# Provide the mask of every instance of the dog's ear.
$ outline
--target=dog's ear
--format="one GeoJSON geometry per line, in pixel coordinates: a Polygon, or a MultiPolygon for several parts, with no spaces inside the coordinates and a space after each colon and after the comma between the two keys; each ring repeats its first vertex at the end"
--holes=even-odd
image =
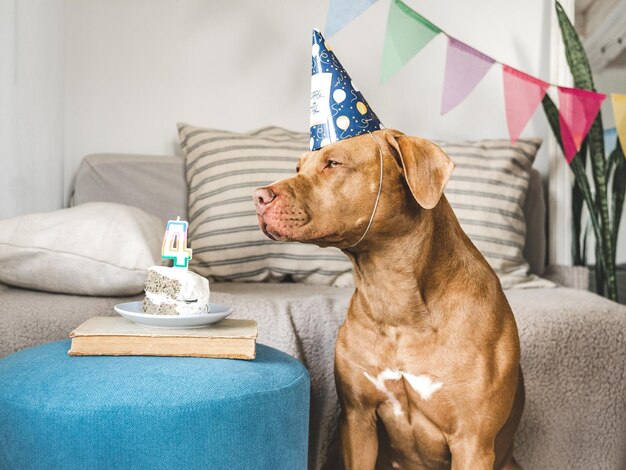
{"type": "Polygon", "coordinates": [[[426,209],[431,209],[436,206],[451,175],[455,166],[451,159],[437,146],[426,139],[402,135],[391,135],[387,137],[389,143],[398,153],[406,180],[413,196],[420,206],[426,209]]]}

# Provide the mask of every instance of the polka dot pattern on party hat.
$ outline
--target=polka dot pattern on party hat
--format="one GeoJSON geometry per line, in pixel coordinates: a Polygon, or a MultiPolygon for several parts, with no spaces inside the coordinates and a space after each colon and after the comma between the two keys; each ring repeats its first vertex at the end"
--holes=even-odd
{"type": "Polygon", "coordinates": [[[312,59],[310,145],[311,150],[317,150],[331,143],[384,128],[378,118],[328,45],[319,31],[313,30],[312,59]]]}

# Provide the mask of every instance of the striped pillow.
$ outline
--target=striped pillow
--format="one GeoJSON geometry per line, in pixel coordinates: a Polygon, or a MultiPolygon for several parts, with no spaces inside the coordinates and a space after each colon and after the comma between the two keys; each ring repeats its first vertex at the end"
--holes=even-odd
{"type": "Polygon", "coordinates": [[[352,264],[340,250],[333,248],[321,248],[309,244],[275,242],[267,238],[259,228],[252,196],[254,189],[294,174],[298,157],[308,150],[309,133],[295,133],[274,126],[245,134],[201,128],[179,123],[178,128],[181,147],[186,155],[186,175],[189,188],[189,235],[193,252],[191,267],[194,271],[218,281],[279,281],[287,279],[305,283],[343,286],[352,284],[352,264]]]}
{"type": "MultiPolygon", "coordinates": [[[[191,263],[194,270],[215,280],[278,281],[289,278],[299,282],[318,284],[348,285],[352,284],[351,263],[339,250],[295,243],[280,243],[267,239],[260,230],[252,203],[252,191],[256,188],[293,174],[298,156],[307,150],[309,135],[272,127],[245,134],[199,128],[185,124],[179,124],[180,143],[187,156],[186,169],[189,192],[190,237],[194,255],[191,263]]],[[[548,286],[552,284],[528,273],[529,267],[523,256],[526,229],[523,206],[529,182],[530,170],[541,141],[537,139],[519,140],[513,145],[507,140],[488,140],[458,143],[436,142],[456,162],[456,168],[446,188],[445,193],[464,230],[498,275],[504,288],[548,286]]]]}
{"type": "Polygon", "coordinates": [[[523,207],[529,183],[530,170],[541,143],[540,139],[518,140],[514,145],[507,140],[488,140],[458,143],[436,142],[456,163],[456,168],[445,190],[446,195],[463,229],[497,274],[504,288],[517,287],[533,287],[548,286],[552,284],[529,273],[529,266],[523,257],[526,229],[523,207]]]}

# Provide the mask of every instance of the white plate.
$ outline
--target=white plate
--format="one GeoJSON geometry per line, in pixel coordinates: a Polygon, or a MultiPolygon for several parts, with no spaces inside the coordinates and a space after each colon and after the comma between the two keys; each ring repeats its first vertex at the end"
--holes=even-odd
{"type": "Polygon", "coordinates": [[[210,303],[210,312],[205,314],[183,315],[156,315],[143,313],[142,306],[142,301],[136,301],[119,304],[114,306],[114,310],[123,317],[140,325],[158,328],[179,329],[200,328],[213,323],[219,322],[232,314],[233,308],[220,304],[210,303]]]}

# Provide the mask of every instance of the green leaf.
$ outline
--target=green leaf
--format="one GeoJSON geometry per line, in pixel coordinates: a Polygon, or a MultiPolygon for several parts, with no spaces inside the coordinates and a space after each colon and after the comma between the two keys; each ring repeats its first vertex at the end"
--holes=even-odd
{"type": "Polygon", "coordinates": [[[586,265],[587,255],[588,238],[589,238],[590,227],[589,223],[586,223],[585,225],[581,243],[581,257],[583,261],[582,265],[586,265]]]}
{"type": "Polygon", "coordinates": [[[595,90],[591,68],[585,51],[578,35],[574,27],[559,2],[557,1],[555,6],[565,48],[566,58],[573,76],[575,87],[590,90],[595,90]]]}
{"type": "MultiPolygon", "coordinates": [[[[615,247],[611,233],[611,227],[608,202],[606,173],[607,167],[604,149],[604,139],[601,113],[597,115],[587,137],[589,144],[590,160],[595,189],[595,212],[593,207],[588,207],[589,211],[594,213],[599,221],[600,233],[596,233],[596,242],[601,255],[602,267],[605,271],[606,276],[597,276],[606,280],[608,297],[615,300],[617,292],[615,273],[615,247]]],[[[578,35],[559,2],[557,0],[555,7],[566,52],[566,56],[576,87],[595,91],[591,68],[585,51],[578,35]]]]}
{"type": "Polygon", "coordinates": [[[602,258],[602,254],[598,245],[596,245],[596,254],[595,277],[595,283],[596,293],[602,296],[606,296],[606,281],[605,272],[601,264],[596,261],[602,258]]]}
{"type": "MultiPolygon", "coordinates": [[[[584,239],[581,235],[582,216],[584,204],[584,195],[579,186],[575,184],[572,188],[572,199],[571,203],[572,209],[572,261],[575,266],[585,266],[587,261],[586,258],[586,233],[584,239]]],[[[585,167],[588,141],[585,139],[581,147],[579,154],[583,167],[585,167]]]]}
{"type": "Polygon", "coordinates": [[[600,217],[602,241],[600,245],[605,273],[605,278],[607,285],[607,293],[609,298],[616,300],[617,291],[615,267],[615,247],[611,231],[611,222],[607,192],[606,163],[604,149],[604,140],[601,116],[598,115],[588,135],[590,151],[590,159],[595,189],[595,205],[600,217]]]}
{"type": "Polygon", "coordinates": [[[612,212],[613,210],[612,237],[614,246],[616,246],[619,229],[626,193],[626,159],[624,156],[623,150],[618,140],[618,145],[609,158],[614,162],[615,169],[612,181],[612,212]]]}
{"type": "MultiPolygon", "coordinates": [[[[606,178],[607,181],[609,181],[616,162],[615,161],[615,155],[614,155],[617,150],[617,148],[615,148],[609,157],[607,161],[606,178]]],[[[619,147],[619,140],[617,144],[619,147]]]]}

